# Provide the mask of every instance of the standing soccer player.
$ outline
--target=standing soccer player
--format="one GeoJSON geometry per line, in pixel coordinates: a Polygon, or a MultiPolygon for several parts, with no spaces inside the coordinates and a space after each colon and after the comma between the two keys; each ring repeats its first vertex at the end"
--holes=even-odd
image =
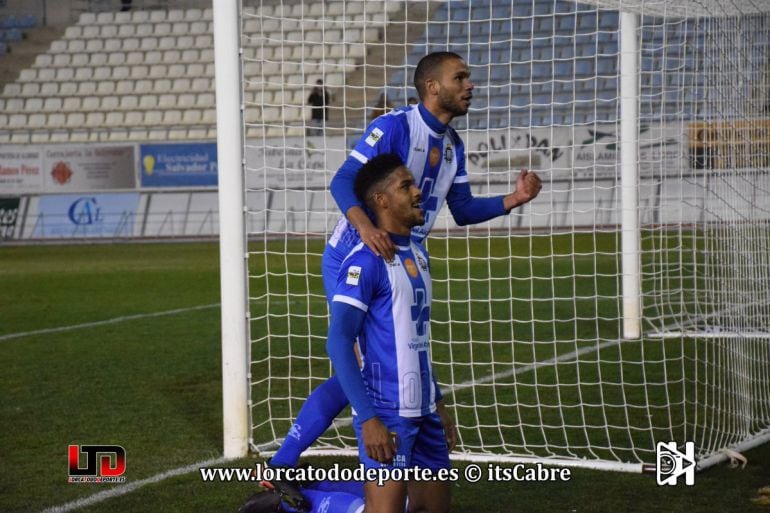
{"type": "MultiPolygon", "coordinates": [[[[376,254],[391,260],[395,254],[395,246],[387,232],[373,224],[363,205],[355,195],[353,185],[360,167],[378,154],[395,153],[413,173],[421,193],[425,222],[412,229],[412,238],[420,243],[427,235],[445,201],[457,225],[477,224],[507,214],[513,209],[534,199],[540,191],[541,181],[535,173],[522,170],[516,179],[516,190],[506,195],[491,197],[473,197],[466,170],[464,144],[456,132],[449,124],[454,117],[465,115],[470,107],[474,88],[467,63],[458,55],[451,52],[435,52],[423,57],[416,67],[414,81],[421,103],[400,108],[379,117],[371,123],[331,182],[331,192],[344,215],[338,223],[325,249],[322,260],[322,272],[327,299],[330,304],[342,261],[351,249],[362,242],[376,254]]],[[[349,404],[335,375],[313,391],[301,409],[295,423],[278,451],[271,460],[272,465],[296,466],[300,455],[330,426],[333,419],[349,404]]]]}
{"type": "MultiPolygon", "coordinates": [[[[358,439],[360,461],[368,468],[405,468],[416,467],[436,472],[450,467],[447,439],[435,402],[439,393],[432,373],[429,340],[431,293],[430,267],[427,252],[412,237],[412,229],[425,223],[425,213],[421,206],[421,194],[411,173],[395,154],[381,154],[368,161],[357,174],[354,186],[356,195],[373,211],[377,228],[388,234],[396,249],[394,257],[387,261],[361,242],[354,247],[342,264],[331,302],[331,313],[327,350],[342,388],[355,412],[354,425],[358,439]],[[357,342],[363,364],[360,369],[354,347],[357,342]]],[[[415,511],[444,512],[449,510],[449,487],[447,482],[388,480],[383,487],[372,481],[364,484],[366,509],[369,513],[403,511],[408,488],[410,508],[415,511]]]]}

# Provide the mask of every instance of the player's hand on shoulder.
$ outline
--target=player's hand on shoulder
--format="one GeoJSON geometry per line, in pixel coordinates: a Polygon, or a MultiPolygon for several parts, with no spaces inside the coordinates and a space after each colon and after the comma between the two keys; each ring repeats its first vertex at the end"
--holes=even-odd
{"type": "Polygon", "coordinates": [[[395,442],[391,433],[378,417],[375,416],[362,423],[362,440],[368,456],[377,461],[383,463],[392,463],[397,451],[395,442]]]}
{"type": "Polygon", "coordinates": [[[366,227],[359,231],[359,234],[362,242],[367,246],[376,254],[383,257],[387,262],[393,259],[395,255],[395,246],[387,231],[372,226],[370,227],[366,227]]]}

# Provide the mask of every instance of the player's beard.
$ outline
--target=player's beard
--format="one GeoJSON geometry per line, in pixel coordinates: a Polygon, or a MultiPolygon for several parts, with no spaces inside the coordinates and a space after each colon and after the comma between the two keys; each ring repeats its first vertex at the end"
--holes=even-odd
{"type": "Polygon", "coordinates": [[[457,97],[449,94],[443,88],[439,92],[439,104],[442,109],[451,113],[453,118],[467,114],[470,104],[469,102],[467,108],[464,104],[464,100],[458,100],[457,97]]]}

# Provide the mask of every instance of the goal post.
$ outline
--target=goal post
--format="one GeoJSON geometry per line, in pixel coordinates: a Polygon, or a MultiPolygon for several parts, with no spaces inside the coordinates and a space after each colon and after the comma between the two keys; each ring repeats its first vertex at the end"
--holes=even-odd
{"type": "MultiPolygon", "coordinates": [[[[756,2],[645,0],[476,0],[441,2],[330,0],[244,1],[227,36],[241,43],[216,55],[231,64],[217,68],[220,193],[223,231],[222,270],[241,284],[223,293],[223,359],[226,322],[246,339],[248,399],[223,384],[224,394],[248,408],[249,426],[238,445],[267,456],[279,445],[308,394],[332,373],[325,349],[328,313],[319,267],[324,244],[340,214],[328,191],[330,180],[381,103],[399,108],[416,94],[410,80],[418,59],[429,51],[452,50],[465,57],[476,85],[470,113],[452,121],[465,144],[472,193],[482,196],[511,192],[519,168],[536,170],[545,184],[538,199],[503,218],[459,229],[444,208],[427,240],[434,283],[431,340],[435,373],[458,421],[460,442],[453,458],[480,461],[536,461],[629,471],[654,462],[656,442],[694,442],[700,468],[721,460],[724,449],[742,450],[770,439],[770,13],[756,2]],[[315,120],[308,99],[319,80],[328,94],[325,123],[315,120]],[[240,192],[223,167],[242,168],[240,192]],[[241,222],[240,238],[231,230],[241,222]]],[[[356,454],[348,409],[309,452],[316,454],[356,454]]],[[[217,46],[226,28],[216,22],[221,9],[239,2],[217,0],[214,15],[217,46]]]]}

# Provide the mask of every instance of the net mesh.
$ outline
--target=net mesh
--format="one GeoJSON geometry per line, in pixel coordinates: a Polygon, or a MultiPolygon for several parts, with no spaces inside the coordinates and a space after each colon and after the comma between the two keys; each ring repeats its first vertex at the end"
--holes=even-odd
{"type": "MultiPolygon", "coordinates": [[[[770,17],[751,2],[599,2],[470,0],[446,2],[245,2],[242,19],[247,218],[250,260],[252,448],[267,452],[279,445],[306,396],[332,372],[324,349],[328,318],[320,271],[320,252],[340,213],[328,193],[329,181],[372,116],[417,97],[410,81],[417,61],[429,51],[452,50],[466,57],[476,86],[470,114],[452,121],[465,142],[468,170],[474,195],[502,194],[513,190],[518,168],[534,169],[545,182],[540,197],[506,217],[459,229],[444,209],[428,240],[434,284],[431,337],[434,370],[458,420],[461,457],[535,458],[638,463],[653,461],[656,441],[695,441],[699,459],[766,435],[770,427],[770,274],[767,221],[770,217],[770,124],[768,120],[770,17]],[[642,339],[622,340],[619,136],[619,10],[638,13],[639,93],[638,195],[643,331],[642,339]],[[326,93],[316,120],[309,99],[319,79],[326,93]]],[[[314,447],[344,450],[355,447],[348,410],[314,447]]]]}

